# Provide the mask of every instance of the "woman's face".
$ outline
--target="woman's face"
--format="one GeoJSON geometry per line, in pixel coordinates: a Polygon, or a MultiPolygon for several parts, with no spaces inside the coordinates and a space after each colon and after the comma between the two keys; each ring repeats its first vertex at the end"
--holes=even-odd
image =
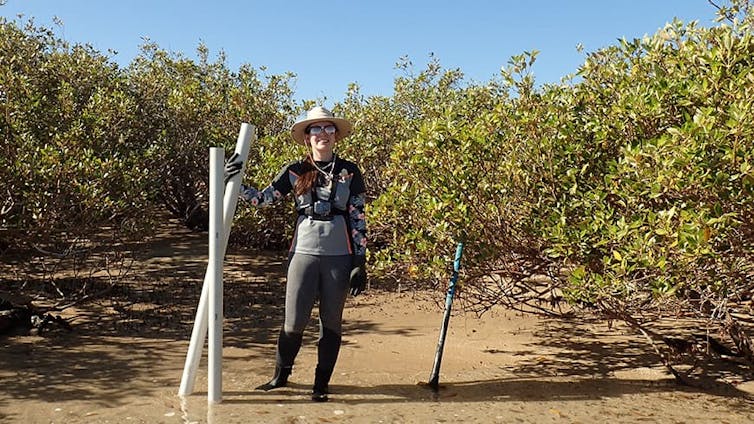
{"type": "Polygon", "coordinates": [[[332,122],[328,121],[319,121],[309,125],[307,128],[306,139],[313,152],[324,153],[332,153],[336,142],[336,128],[332,122]]]}

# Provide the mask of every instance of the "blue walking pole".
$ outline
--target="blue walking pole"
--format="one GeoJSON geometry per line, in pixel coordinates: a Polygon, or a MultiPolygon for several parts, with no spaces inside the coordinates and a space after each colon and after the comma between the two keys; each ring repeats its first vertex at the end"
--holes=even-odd
{"type": "Polygon", "coordinates": [[[446,297],[444,316],[439,338],[438,344],[434,360],[434,365],[429,380],[428,384],[436,393],[439,389],[439,376],[444,346],[450,319],[453,299],[455,294],[463,249],[463,243],[458,243],[455,255],[452,278],[451,277],[446,297]]]}

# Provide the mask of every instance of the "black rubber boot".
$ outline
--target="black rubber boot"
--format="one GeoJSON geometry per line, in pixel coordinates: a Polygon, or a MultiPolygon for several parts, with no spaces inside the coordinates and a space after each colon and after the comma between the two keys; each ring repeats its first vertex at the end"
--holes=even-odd
{"type": "Polygon", "coordinates": [[[292,366],[282,366],[277,364],[275,368],[275,372],[273,378],[268,382],[255,388],[258,390],[268,391],[277,388],[287,386],[288,378],[292,372],[292,366]]]}
{"type": "Polygon", "coordinates": [[[302,334],[296,333],[288,333],[281,329],[279,336],[277,347],[275,372],[273,378],[268,382],[257,387],[257,389],[266,391],[285,386],[287,385],[288,378],[292,372],[294,361],[300,349],[302,342],[302,334]]]}
{"type": "Polygon", "coordinates": [[[315,372],[315,379],[314,383],[311,397],[313,401],[318,402],[326,402],[330,399],[328,398],[329,390],[329,382],[333,372],[333,369],[324,369],[318,365],[315,372]]]}
{"type": "Polygon", "coordinates": [[[328,401],[329,387],[329,383],[336,363],[340,348],[342,339],[341,335],[327,328],[322,328],[318,345],[318,363],[315,373],[315,379],[312,392],[312,400],[316,402],[324,402],[328,401]]]}

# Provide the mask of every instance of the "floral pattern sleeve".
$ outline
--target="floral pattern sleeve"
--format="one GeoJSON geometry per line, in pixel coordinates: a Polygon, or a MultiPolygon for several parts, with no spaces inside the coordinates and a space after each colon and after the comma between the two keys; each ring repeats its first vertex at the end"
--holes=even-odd
{"type": "Polygon", "coordinates": [[[351,230],[351,236],[354,255],[366,255],[367,238],[365,212],[365,193],[360,194],[351,196],[350,195],[348,209],[348,217],[351,230]]]}
{"type": "Polygon", "coordinates": [[[292,188],[288,176],[290,164],[281,169],[270,185],[260,191],[253,187],[241,184],[239,196],[242,200],[248,202],[253,206],[259,208],[270,205],[278,201],[287,195],[292,188]]]}
{"type": "Polygon", "coordinates": [[[258,208],[270,205],[284,197],[281,192],[277,190],[271,185],[260,191],[253,187],[241,185],[241,191],[239,195],[241,199],[248,202],[253,206],[258,208]]]}

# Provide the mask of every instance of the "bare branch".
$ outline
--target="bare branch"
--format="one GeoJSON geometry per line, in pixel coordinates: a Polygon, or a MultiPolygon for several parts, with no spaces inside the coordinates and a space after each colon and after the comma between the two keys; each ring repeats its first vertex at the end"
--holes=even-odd
{"type": "Polygon", "coordinates": [[[0,209],[0,215],[5,215],[9,213],[15,204],[14,200],[13,199],[12,194],[9,189],[7,192],[7,196],[8,196],[5,200],[1,208],[0,209]]]}

